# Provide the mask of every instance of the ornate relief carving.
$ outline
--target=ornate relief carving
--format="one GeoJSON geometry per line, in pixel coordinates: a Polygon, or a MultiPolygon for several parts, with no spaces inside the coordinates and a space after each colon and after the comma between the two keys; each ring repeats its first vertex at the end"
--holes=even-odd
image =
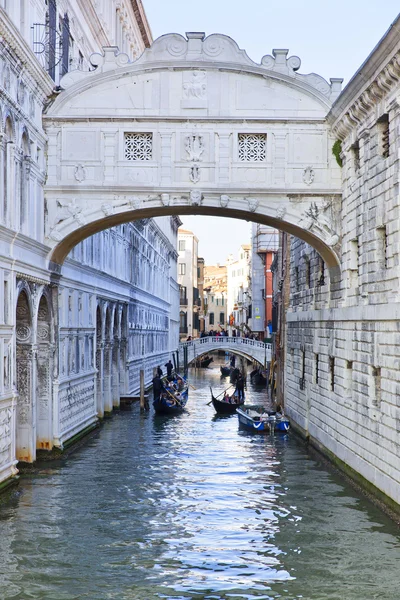
{"type": "Polygon", "coordinates": [[[276,211],[276,218],[281,220],[285,217],[286,213],[287,212],[285,207],[278,207],[276,211]]]}
{"type": "Polygon", "coordinates": [[[193,206],[200,206],[202,203],[202,193],[198,190],[191,190],[189,198],[189,204],[193,206]]]}
{"type": "Polygon", "coordinates": [[[17,324],[16,329],[17,342],[25,342],[30,339],[31,334],[32,332],[31,327],[25,324],[17,324]]]}
{"type": "Polygon", "coordinates": [[[86,178],[86,171],[83,165],[81,164],[76,165],[74,171],[74,176],[77,181],[80,182],[84,181],[86,178]]]}
{"type": "Polygon", "coordinates": [[[161,196],[161,204],[164,206],[169,206],[171,202],[171,200],[170,195],[166,193],[162,193],[161,196]]]}
{"type": "Polygon", "coordinates": [[[221,195],[220,198],[220,205],[222,208],[226,208],[228,205],[230,201],[230,197],[227,195],[221,195]]]}
{"type": "Polygon", "coordinates": [[[259,203],[259,199],[247,198],[248,207],[250,212],[254,212],[257,210],[259,203]]]}
{"type": "Polygon", "coordinates": [[[196,134],[186,136],[185,141],[185,149],[188,155],[187,160],[190,161],[201,161],[201,157],[204,151],[203,136],[196,134]]]}
{"type": "Polygon", "coordinates": [[[114,207],[111,205],[113,204],[103,204],[101,207],[101,208],[103,212],[106,216],[110,216],[110,215],[114,214],[114,207]]]}
{"type": "Polygon", "coordinates": [[[200,169],[199,165],[195,164],[193,164],[190,168],[189,172],[189,176],[190,180],[194,183],[196,183],[200,181],[200,177],[201,173],[200,174],[200,169]]]}
{"type": "Polygon", "coordinates": [[[302,177],[305,184],[310,185],[314,182],[315,176],[315,172],[311,166],[309,166],[305,168],[305,169],[302,177]]]}
{"type": "Polygon", "coordinates": [[[340,237],[333,228],[332,217],[328,216],[328,212],[332,212],[333,208],[331,202],[325,202],[322,207],[318,207],[317,202],[312,202],[308,209],[304,212],[300,223],[303,228],[314,232],[322,238],[330,246],[335,246],[339,241],[340,237]]]}
{"type": "Polygon", "coordinates": [[[189,99],[203,99],[206,95],[207,90],[206,79],[206,71],[193,71],[190,76],[190,79],[183,84],[184,98],[189,99]]]}

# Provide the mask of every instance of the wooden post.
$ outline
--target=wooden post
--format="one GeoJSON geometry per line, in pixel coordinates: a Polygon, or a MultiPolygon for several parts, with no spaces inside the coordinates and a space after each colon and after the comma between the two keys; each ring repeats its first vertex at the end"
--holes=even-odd
{"type": "Polygon", "coordinates": [[[145,410],[145,395],[144,376],[144,371],[142,368],[140,371],[140,410],[141,412],[145,410]]]}

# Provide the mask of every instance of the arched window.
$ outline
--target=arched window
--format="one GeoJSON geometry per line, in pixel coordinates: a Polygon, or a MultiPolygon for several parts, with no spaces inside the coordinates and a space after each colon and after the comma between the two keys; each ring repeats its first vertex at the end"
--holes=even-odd
{"type": "Polygon", "coordinates": [[[3,224],[7,224],[8,222],[11,192],[14,170],[14,155],[12,146],[14,142],[14,135],[13,124],[10,116],[8,116],[5,123],[5,136],[4,143],[3,166],[3,216],[2,220],[3,224]]]}

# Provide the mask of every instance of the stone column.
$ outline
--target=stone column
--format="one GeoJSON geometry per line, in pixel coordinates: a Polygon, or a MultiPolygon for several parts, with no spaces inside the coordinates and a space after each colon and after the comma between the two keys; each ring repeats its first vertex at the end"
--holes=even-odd
{"type": "Polygon", "coordinates": [[[111,380],[111,374],[112,352],[112,344],[107,340],[104,345],[103,382],[104,409],[104,413],[111,413],[113,409],[112,397],[111,380]]]}
{"type": "Polygon", "coordinates": [[[96,388],[96,397],[97,413],[98,417],[103,418],[104,416],[104,375],[103,377],[104,369],[104,341],[97,341],[96,354],[97,383],[96,388]]]}

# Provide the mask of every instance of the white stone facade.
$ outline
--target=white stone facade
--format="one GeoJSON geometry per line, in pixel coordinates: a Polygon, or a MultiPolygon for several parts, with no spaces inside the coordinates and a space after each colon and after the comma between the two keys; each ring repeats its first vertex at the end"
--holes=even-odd
{"type": "Polygon", "coordinates": [[[185,340],[188,336],[193,337],[198,337],[199,333],[199,321],[200,305],[198,287],[198,238],[190,231],[180,228],[178,231],[178,281],[180,288],[180,338],[185,340]]]}
{"type": "MultiPolygon", "coordinates": [[[[179,296],[177,277],[177,230],[180,224],[179,217],[163,217],[124,224],[101,232],[77,244],[66,258],[61,274],[50,273],[45,233],[47,210],[44,187],[47,171],[47,140],[42,124],[42,112],[62,74],[63,56],[54,57],[54,70],[38,56],[35,23],[50,27],[48,11],[53,11],[58,36],[67,22],[69,35],[67,67],[89,68],[89,56],[106,44],[120,43],[133,60],[151,42],[149,29],[140,2],[120,2],[23,0],[19,2],[0,1],[0,285],[2,300],[0,307],[0,354],[4,363],[0,373],[0,484],[16,474],[17,460],[34,462],[37,450],[63,446],[75,435],[94,425],[99,418],[119,404],[120,395],[138,393],[140,369],[144,368],[146,384],[151,381],[154,366],[167,359],[178,346],[179,296]]],[[[85,171],[79,167],[73,172],[77,182],[85,171]]],[[[59,207],[69,214],[70,207],[63,207],[59,207]]]]}
{"type": "Polygon", "coordinates": [[[400,90],[400,44],[398,19],[332,107],[327,119],[334,135],[340,142],[337,159],[342,162],[342,183],[343,193],[340,217],[342,224],[341,273],[340,284],[336,293],[337,301],[333,304],[323,263],[312,248],[300,240],[291,239],[290,303],[286,328],[285,396],[286,410],[316,444],[326,449],[398,504],[400,500],[399,390],[400,386],[399,352],[400,284],[399,250],[400,246],[399,210],[400,136],[400,106],[398,101],[400,90]]]}
{"type": "Polygon", "coordinates": [[[251,317],[250,308],[252,304],[251,297],[251,246],[248,244],[244,244],[239,247],[237,257],[229,256],[226,263],[227,267],[227,309],[229,321],[229,334],[234,332],[243,335],[249,333],[251,325],[251,317]]]}

